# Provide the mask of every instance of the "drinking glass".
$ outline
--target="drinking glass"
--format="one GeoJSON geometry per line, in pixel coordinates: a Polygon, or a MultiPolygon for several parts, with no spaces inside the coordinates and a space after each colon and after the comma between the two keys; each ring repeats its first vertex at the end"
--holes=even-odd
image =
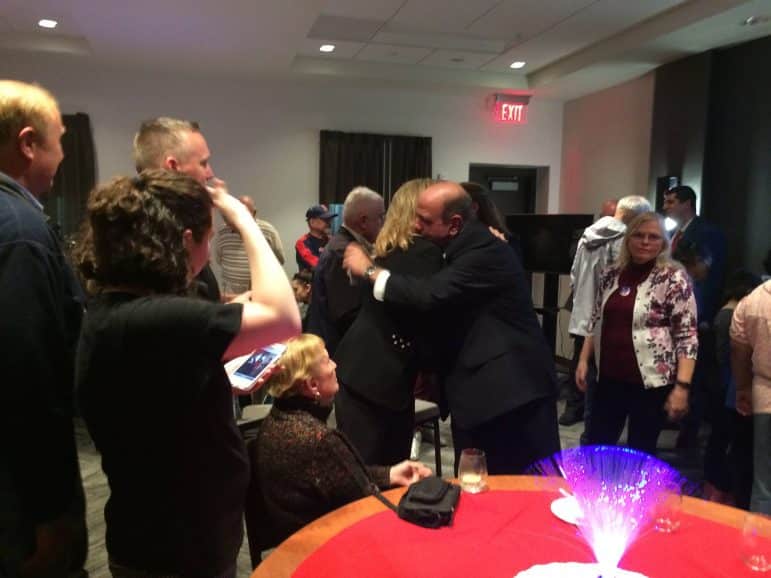
{"type": "Polygon", "coordinates": [[[671,486],[664,491],[659,497],[654,510],[654,529],[659,532],[664,533],[673,533],[679,528],[681,523],[682,501],[682,496],[680,486],[671,486]]]}
{"type": "Polygon", "coordinates": [[[472,448],[468,448],[461,451],[458,474],[462,490],[471,493],[477,493],[483,491],[486,487],[487,470],[486,459],[484,451],[472,448]]]}
{"type": "Polygon", "coordinates": [[[743,526],[741,553],[744,563],[752,570],[756,572],[767,572],[771,573],[771,517],[763,514],[755,513],[751,513],[746,516],[743,526]]]}

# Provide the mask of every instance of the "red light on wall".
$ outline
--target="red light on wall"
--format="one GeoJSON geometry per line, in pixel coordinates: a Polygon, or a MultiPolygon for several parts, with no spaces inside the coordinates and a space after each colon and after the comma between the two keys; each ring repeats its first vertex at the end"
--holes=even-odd
{"type": "Polygon", "coordinates": [[[496,102],[495,109],[495,117],[498,122],[510,124],[527,124],[527,105],[525,104],[501,102],[496,102]]]}

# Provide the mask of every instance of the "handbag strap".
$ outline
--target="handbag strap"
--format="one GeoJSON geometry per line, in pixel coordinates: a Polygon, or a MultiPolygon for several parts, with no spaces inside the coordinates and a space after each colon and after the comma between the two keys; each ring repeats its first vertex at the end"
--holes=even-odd
{"type": "Polygon", "coordinates": [[[376,498],[383,504],[390,509],[398,514],[398,507],[385,497],[379,489],[376,484],[373,483],[371,487],[372,495],[376,498]]]}

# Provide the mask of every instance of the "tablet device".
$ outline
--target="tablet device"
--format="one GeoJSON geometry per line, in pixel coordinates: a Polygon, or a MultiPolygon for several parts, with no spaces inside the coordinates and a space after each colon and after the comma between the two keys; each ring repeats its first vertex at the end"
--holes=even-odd
{"type": "Polygon", "coordinates": [[[254,389],[257,381],[270,368],[276,363],[286,349],[286,345],[282,343],[270,345],[246,355],[234,359],[227,363],[225,367],[232,386],[237,394],[248,394],[254,389]]]}

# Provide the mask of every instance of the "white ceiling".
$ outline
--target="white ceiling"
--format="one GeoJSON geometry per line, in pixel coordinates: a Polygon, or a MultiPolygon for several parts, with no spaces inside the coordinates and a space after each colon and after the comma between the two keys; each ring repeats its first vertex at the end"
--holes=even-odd
{"type": "Polygon", "coordinates": [[[751,16],[771,16],[771,0],[216,0],[33,0],[4,0],[0,8],[0,53],[9,54],[18,51],[57,52],[116,65],[138,65],[155,68],[177,68],[190,73],[324,75],[412,83],[494,87],[524,90],[566,100],[634,77],[674,58],[771,34],[771,22],[742,27],[741,22],[751,16]],[[36,23],[41,18],[55,18],[61,23],[55,31],[41,30],[36,23]],[[326,55],[317,50],[322,43],[335,44],[336,52],[326,55]],[[527,61],[526,67],[516,72],[508,67],[515,60],[527,61]]]}

